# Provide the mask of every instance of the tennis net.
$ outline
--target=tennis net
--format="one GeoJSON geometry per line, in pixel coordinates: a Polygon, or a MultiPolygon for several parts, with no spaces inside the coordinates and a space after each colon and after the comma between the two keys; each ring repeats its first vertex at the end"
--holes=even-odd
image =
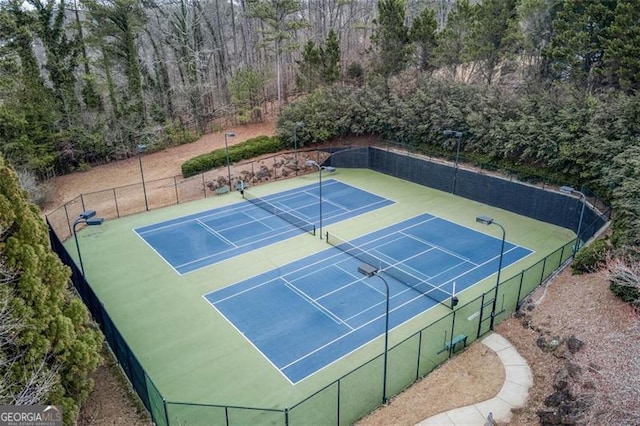
{"type": "Polygon", "coordinates": [[[357,259],[362,262],[374,267],[395,279],[405,285],[439,303],[451,308],[452,304],[453,295],[446,291],[427,282],[427,278],[423,277],[421,273],[415,270],[408,271],[401,268],[402,262],[389,262],[363,248],[327,232],[326,235],[326,242],[331,245],[357,259]]]}
{"type": "Polygon", "coordinates": [[[244,189],[243,192],[243,198],[264,210],[276,216],[301,229],[314,235],[316,234],[315,228],[315,224],[311,223],[308,221],[297,216],[290,211],[285,210],[251,193],[244,189]]]}

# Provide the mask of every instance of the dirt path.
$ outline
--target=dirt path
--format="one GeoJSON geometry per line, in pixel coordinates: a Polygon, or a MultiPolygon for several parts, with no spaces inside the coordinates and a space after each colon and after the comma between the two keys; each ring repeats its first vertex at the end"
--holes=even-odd
{"type": "MultiPolygon", "coordinates": [[[[232,130],[236,133],[235,137],[227,139],[229,145],[236,144],[258,136],[275,134],[275,122],[266,122],[242,126],[237,126],[224,131],[205,135],[195,142],[170,148],[162,151],[146,154],[142,158],[143,169],[145,180],[151,180],[181,175],[181,166],[183,162],[198,155],[224,147],[225,140],[224,135],[226,131],[232,130]]],[[[55,208],[72,199],[82,193],[87,193],[140,182],[141,178],[138,157],[133,157],[126,160],[111,163],[94,167],[87,171],[56,177],[51,182],[53,191],[52,200],[46,208],[55,208]]]]}

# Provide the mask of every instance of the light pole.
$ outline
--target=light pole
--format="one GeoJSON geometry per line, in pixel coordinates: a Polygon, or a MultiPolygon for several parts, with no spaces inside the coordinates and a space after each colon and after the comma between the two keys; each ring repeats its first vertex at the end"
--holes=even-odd
{"type": "Polygon", "coordinates": [[[385,286],[386,292],[385,322],[384,352],[383,381],[382,403],[387,404],[387,393],[386,389],[387,383],[388,353],[389,318],[389,313],[390,291],[388,283],[379,273],[378,269],[368,264],[364,263],[358,267],[358,272],[368,277],[376,276],[382,280],[385,286]]]}
{"type": "Polygon", "coordinates": [[[455,160],[454,167],[454,175],[453,188],[452,193],[456,194],[455,193],[456,187],[459,156],[461,144],[461,138],[464,132],[447,129],[443,131],[443,134],[449,136],[455,136],[457,139],[457,144],[455,160]]]}
{"type": "Polygon", "coordinates": [[[491,315],[490,328],[492,331],[494,328],[494,322],[496,314],[497,303],[498,295],[498,291],[500,283],[500,276],[502,265],[504,250],[506,232],[503,226],[498,223],[493,220],[495,219],[485,216],[476,216],[476,222],[486,225],[497,225],[502,231],[502,240],[501,247],[497,277],[495,290],[495,294],[492,306],[492,311],[491,315]]]}
{"type": "Polygon", "coordinates": [[[102,225],[104,218],[96,218],[94,217],[96,213],[93,209],[81,212],[79,216],[73,223],[73,232],[76,245],[77,249],[78,257],[83,278],[85,277],[85,274],[82,260],[81,253],[77,237],[76,226],[82,223],[86,224],[88,226],[93,226],[102,225]]]}
{"type": "Polygon", "coordinates": [[[228,175],[228,180],[229,190],[231,191],[232,187],[231,183],[230,162],[229,156],[228,143],[227,138],[230,137],[235,137],[235,132],[231,131],[227,131],[229,132],[225,132],[225,142],[226,160],[228,175]]]}
{"type": "Polygon", "coordinates": [[[303,128],[305,124],[302,121],[294,123],[293,133],[294,149],[294,158],[296,174],[297,174],[298,168],[298,155],[297,138],[297,134],[296,132],[298,128],[303,128]]]}
{"type": "Polygon", "coordinates": [[[563,193],[570,194],[577,194],[581,197],[582,206],[578,226],[576,233],[576,242],[574,246],[573,253],[574,258],[580,246],[580,235],[583,218],[585,207],[586,202],[586,198],[585,194],[569,186],[562,186],[558,189],[563,193]]]}
{"type": "Polygon", "coordinates": [[[308,160],[305,162],[306,166],[312,166],[317,168],[319,172],[319,221],[320,239],[322,239],[322,171],[323,167],[319,165],[316,161],[312,160],[308,160]]]}
{"type": "Polygon", "coordinates": [[[139,165],[142,183],[145,202],[145,207],[147,211],[149,210],[146,189],[142,164],[141,155],[142,153],[146,152],[147,148],[147,145],[141,144],[140,143],[137,147],[137,152],[139,161],[139,165]]]}

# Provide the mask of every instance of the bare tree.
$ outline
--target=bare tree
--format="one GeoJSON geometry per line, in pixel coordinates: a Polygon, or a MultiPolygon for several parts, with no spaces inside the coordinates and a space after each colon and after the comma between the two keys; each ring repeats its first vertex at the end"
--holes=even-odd
{"type": "Polygon", "coordinates": [[[610,282],[618,286],[636,289],[640,294],[640,262],[629,262],[619,258],[612,258],[607,261],[606,267],[609,274],[609,278],[610,282]]]}

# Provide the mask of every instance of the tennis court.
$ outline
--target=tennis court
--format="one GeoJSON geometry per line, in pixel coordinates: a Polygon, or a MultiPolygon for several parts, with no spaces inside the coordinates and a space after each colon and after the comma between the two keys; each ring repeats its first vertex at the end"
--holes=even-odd
{"type": "MultiPolygon", "coordinates": [[[[385,332],[386,306],[386,291],[381,277],[389,283],[390,303],[389,321],[391,330],[440,303],[451,307],[451,297],[496,273],[501,249],[502,240],[429,214],[422,214],[350,241],[328,234],[327,240],[333,247],[227,287],[204,295],[205,299],[222,315],[291,382],[295,384],[378,337],[385,332]],[[366,277],[357,271],[363,262],[381,271],[379,277],[366,277]]],[[[530,249],[506,241],[504,250],[503,267],[507,267],[533,253],[530,249]]]]}
{"type": "MultiPolygon", "coordinates": [[[[301,187],[271,195],[263,198],[253,196],[249,191],[245,191],[244,196],[249,202],[239,203],[141,227],[135,229],[136,233],[179,274],[184,274],[238,255],[296,236],[303,232],[309,232],[315,235],[316,224],[319,220],[319,189],[317,184],[309,184],[301,187]]],[[[393,204],[390,200],[333,179],[323,181],[322,210],[322,221],[328,225],[393,204]]]]}
{"type": "MultiPolygon", "coordinates": [[[[328,231],[329,240],[314,237],[280,217],[276,227],[293,229],[290,237],[281,234],[261,247],[238,248],[236,256],[210,254],[214,263],[179,275],[135,230],[181,223],[212,212],[233,217],[246,208],[255,214],[273,216],[243,198],[238,191],[106,221],[102,226],[87,227],[78,231],[78,248],[73,237],[63,243],[75,261],[80,248],[92,308],[106,312],[97,315],[125,371],[129,372],[136,389],[143,390],[159,424],[283,424],[286,410],[290,424],[352,424],[379,404],[382,386],[385,285],[379,277],[363,277],[357,269],[364,262],[380,267],[391,288],[391,331],[388,342],[388,395],[393,395],[449,358],[443,344],[452,336],[467,335],[470,343],[477,338],[479,326],[485,327],[492,309],[483,305],[493,300],[501,238],[500,228],[477,223],[478,214],[492,217],[505,228],[507,241],[496,310],[504,318],[518,301],[556,268],[570,252],[575,234],[568,230],[367,169],[341,169],[323,182],[323,231],[328,231]],[[453,310],[447,307],[454,280],[460,303],[453,310]],[[334,204],[343,206],[344,220],[328,218],[334,204]],[[426,296],[421,293],[432,286],[442,287],[426,296]],[[375,208],[374,202],[381,200],[385,208],[375,208]],[[426,277],[430,285],[418,285],[426,277]],[[333,188],[333,180],[344,185],[333,188]]],[[[276,203],[283,196],[285,209],[305,206],[288,198],[303,191],[311,196],[309,219],[317,226],[318,189],[318,172],[250,188],[250,192],[276,203]]],[[[238,247],[243,241],[230,230],[225,235],[238,247]]],[[[86,208],[104,211],[87,197],[86,208]]],[[[166,245],[181,243],[178,235],[167,238],[166,245]]],[[[254,235],[243,243],[252,244],[260,238],[254,235]]]]}

